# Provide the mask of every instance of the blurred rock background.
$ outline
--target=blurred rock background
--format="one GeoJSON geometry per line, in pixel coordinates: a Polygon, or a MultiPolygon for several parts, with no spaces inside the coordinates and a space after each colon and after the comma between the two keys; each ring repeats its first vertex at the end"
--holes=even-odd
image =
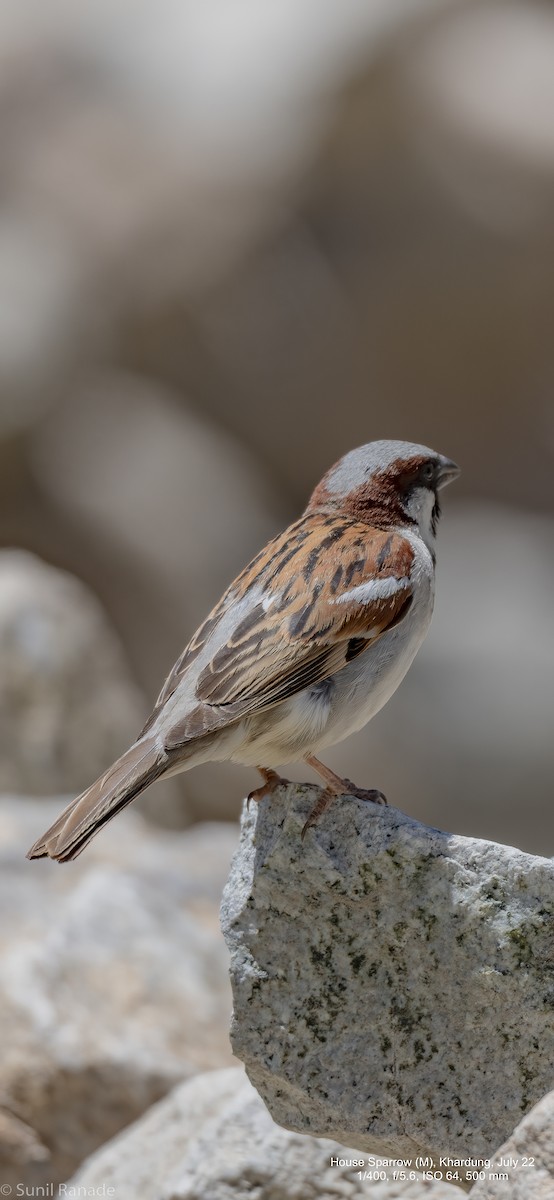
{"type": "MultiPolygon", "coordinates": [[[[543,849],[550,798],[554,642],[551,635],[554,313],[554,11],[550,3],[355,0],[336,6],[286,0],[237,0],[224,8],[198,0],[84,3],[1,0],[0,401],[0,543],[25,548],[88,584],[117,633],[146,712],[172,662],[222,588],[260,544],[298,511],[321,472],[345,449],[380,435],[416,439],[443,450],[463,464],[463,478],[448,495],[440,545],[437,611],[433,631],[405,687],[369,729],[331,756],[335,766],[381,787],[401,807],[447,828],[543,849]]],[[[182,781],[183,820],[235,815],[251,773],[220,767],[199,770],[182,781]]],[[[181,822],[175,794],[161,784],[146,805],[165,824],[181,822]]],[[[64,781],[70,791],[91,779],[85,729],[73,753],[83,770],[64,781]]],[[[102,691],[83,657],[85,710],[102,691]]],[[[22,762],[20,786],[28,791],[31,773],[22,762]]],[[[47,772],[32,789],[53,790],[47,772]]],[[[1,776],[17,785],[9,762],[1,776]]]]}
{"type": "MultiPolygon", "coordinates": [[[[371,728],[335,758],[365,776],[368,770],[401,806],[453,828],[532,843],[542,846],[551,756],[548,704],[554,647],[545,622],[552,571],[553,349],[554,11],[547,3],[348,3],[339,7],[238,1],[223,12],[199,2],[132,5],[127,4],[24,6],[5,0],[0,4],[2,160],[0,223],[0,368],[1,540],[26,548],[88,582],[120,634],[135,679],[150,699],[194,625],[247,557],[300,506],[323,468],[352,444],[387,434],[426,441],[459,459],[465,471],[443,526],[437,621],[408,686],[371,728]],[[453,811],[443,808],[445,768],[453,811]]],[[[189,814],[230,815],[249,780],[219,767],[186,777],[189,814]]],[[[82,742],[82,780],[67,779],[71,790],[89,780],[88,751],[82,742]]]]}
{"type": "Polygon", "coordinates": [[[552,854],[554,467],[554,7],[545,0],[344,0],[340,5],[246,0],[81,0],[0,0],[0,787],[6,889],[2,1003],[14,1029],[0,1090],[0,1135],[15,1179],[56,1180],[192,1070],[228,1065],[226,985],[212,982],[222,968],[221,949],[202,950],[202,927],[212,924],[235,826],[196,829],[196,821],[235,818],[253,773],[234,767],[206,767],[151,789],[141,807],[151,822],[186,829],[177,839],[126,812],[76,869],[24,863],[23,852],[61,803],[106,766],[140,727],[171,664],[221,590],[265,540],[298,512],[321,473],[350,447],[383,435],[425,442],[460,461],[464,475],[445,498],[435,619],[428,639],[402,688],[369,728],[328,755],[330,764],[362,783],[378,786],[403,810],[440,827],[552,854]],[[185,978],[171,973],[183,939],[198,949],[196,1002],[188,1004],[185,978]],[[103,1015],[96,1043],[84,1039],[88,1008],[103,1015]],[[189,892],[180,890],[178,861],[193,872],[189,892]],[[98,1117],[86,1116],[92,1082],[98,1088],[98,1117]],[[102,970],[111,982],[105,998],[98,982],[102,970]],[[132,1005],[140,1012],[125,1042],[132,1005]]]}

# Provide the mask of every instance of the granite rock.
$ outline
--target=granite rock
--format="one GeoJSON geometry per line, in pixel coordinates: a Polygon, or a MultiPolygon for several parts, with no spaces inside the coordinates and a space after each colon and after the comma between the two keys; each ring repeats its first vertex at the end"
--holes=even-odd
{"type": "Polygon", "coordinates": [[[291,785],[243,814],[241,839],[222,904],[223,930],[231,953],[234,1002],[232,1044],[276,1121],[290,1128],[386,1155],[467,1157],[491,1154],[523,1115],[551,1085],[554,1050],[553,994],[554,864],[503,845],[448,835],[417,823],[394,809],[377,807],[348,796],[336,801],[302,843],[299,833],[319,790],[291,785]]]}
{"type": "Polygon", "coordinates": [[[180,1086],[131,1127],[97,1152],[70,1181],[70,1186],[92,1189],[113,1187],[118,1200],[181,1200],[278,1200],[355,1200],[356,1196],[380,1200],[455,1200],[459,1190],[445,1183],[414,1181],[407,1183],[360,1178],[359,1155],[334,1142],[293,1133],[277,1126],[239,1067],[200,1075],[180,1086]],[[342,1159],[344,1165],[333,1164],[331,1159],[342,1159]]]}
{"type": "Polygon", "coordinates": [[[476,1183],[471,1194],[475,1200],[550,1200],[554,1194],[554,1092],[550,1092],[522,1120],[512,1134],[493,1157],[490,1167],[485,1170],[485,1179],[476,1183]],[[499,1179],[495,1175],[505,1176],[499,1179]]]}

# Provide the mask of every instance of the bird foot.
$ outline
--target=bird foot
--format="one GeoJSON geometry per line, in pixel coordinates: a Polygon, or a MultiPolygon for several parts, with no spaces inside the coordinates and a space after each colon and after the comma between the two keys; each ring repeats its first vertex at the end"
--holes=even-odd
{"type": "MultiPolygon", "coordinates": [[[[314,756],[306,756],[305,760],[325,782],[327,786],[326,790],[333,796],[350,794],[365,801],[386,805],[388,802],[383,793],[376,789],[365,789],[357,787],[350,779],[342,778],[314,756]]],[[[329,806],[326,802],[323,811],[329,806]]]]}
{"type": "Polygon", "coordinates": [[[350,794],[364,801],[374,803],[380,805],[388,805],[387,799],[383,793],[376,789],[366,789],[358,787],[348,779],[343,779],[345,794],[350,794]]]}
{"type": "Polygon", "coordinates": [[[258,803],[266,796],[270,795],[281,786],[287,786],[289,781],[281,776],[275,771],[269,769],[257,768],[265,781],[259,787],[251,791],[247,798],[247,809],[249,809],[251,801],[258,803]]]}
{"type": "Polygon", "coordinates": [[[306,762],[323,778],[327,785],[314,805],[302,830],[301,836],[303,840],[308,829],[316,824],[334,799],[339,795],[352,795],[360,799],[381,805],[387,805],[387,800],[383,793],[376,789],[367,789],[359,788],[348,779],[341,778],[314,756],[306,756],[306,762]]]}
{"type": "Polygon", "coordinates": [[[320,819],[323,814],[339,794],[352,795],[362,800],[374,803],[378,805],[388,805],[385,795],[376,789],[361,789],[346,779],[341,781],[344,785],[340,793],[328,787],[321,793],[311,811],[301,833],[301,839],[303,840],[309,828],[313,827],[320,819]]]}

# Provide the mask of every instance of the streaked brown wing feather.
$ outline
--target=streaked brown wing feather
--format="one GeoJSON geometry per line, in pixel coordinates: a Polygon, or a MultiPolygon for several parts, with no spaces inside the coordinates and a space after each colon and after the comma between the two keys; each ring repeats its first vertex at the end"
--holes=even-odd
{"type": "MultiPolygon", "coordinates": [[[[195,633],[174,665],[163,685],[153,710],[141,732],[141,736],[151,728],[167,700],[171,697],[192,666],[234,600],[245,595],[249,588],[263,577],[264,580],[276,562],[281,570],[284,562],[292,559],[310,533],[304,527],[306,519],[302,518],[269,542],[235,579],[195,633]]],[[[245,621],[241,621],[232,638],[242,638],[245,633],[245,621]]],[[[254,625],[262,606],[246,618],[246,623],[254,625]]]]}
{"type": "Polygon", "coordinates": [[[404,538],[335,517],[327,535],[322,537],[321,518],[312,517],[310,535],[282,571],[274,569],[265,583],[266,610],[260,601],[224,645],[219,647],[198,678],[196,693],[199,700],[210,705],[239,705],[243,713],[275,703],[339,670],[348,660],[348,646],[353,639],[363,639],[357,654],[401,618],[412,595],[408,577],[414,552],[404,538]],[[341,592],[378,580],[398,579],[404,582],[389,595],[367,604],[356,598],[338,603],[341,592]]]}
{"type": "Polygon", "coordinates": [[[197,696],[205,704],[230,707],[233,711],[233,718],[277,703],[333,674],[362,652],[382,634],[404,616],[411,601],[411,592],[403,589],[398,595],[373,606],[371,614],[365,610],[365,618],[370,614],[371,637],[364,637],[364,623],[353,614],[350,620],[330,630],[328,624],[322,641],[314,637],[315,644],[297,641],[282,642],[277,633],[256,661],[241,661],[240,655],[233,656],[226,671],[221,671],[216,677],[207,667],[200,677],[197,696]],[[352,642],[356,643],[355,648],[349,649],[352,642]]]}
{"type": "Polygon", "coordinates": [[[141,737],[150,730],[167,701],[173,694],[203,648],[208,639],[217,627],[232,597],[232,585],[211,612],[196,632],[171,670],[165,681],[151,713],[139,736],[141,737]]]}
{"type": "Polygon", "coordinates": [[[412,546],[402,537],[340,516],[313,513],[305,516],[272,542],[239,576],[194,636],[166,681],[147,729],[212,637],[216,645],[213,655],[199,675],[195,688],[198,704],[178,719],[165,740],[168,748],[212,732],[248,714],[268,708],[335,673],[404,616],[411,601],[411,588],[407,582],[413,558],[412,546]],[[389,595],[370,604],[355,600],[336,603],[342,592],[375,580],[399,579],[405,582],[389,595]],[[217,645],[217,626],[232,604],[252,591],[253,607],[240,619],[226,640],[217,645]]]}

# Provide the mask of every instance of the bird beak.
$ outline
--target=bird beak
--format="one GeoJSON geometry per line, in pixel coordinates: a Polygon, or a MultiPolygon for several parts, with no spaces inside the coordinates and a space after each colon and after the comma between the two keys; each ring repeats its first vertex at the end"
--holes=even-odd
{"type": "Polygon", "coordinates": [[[460,473],[460,468],[453,460],[441,455],[440,457],[437,481],[437,488],[441,489],[458,477],[460,473]]]}

